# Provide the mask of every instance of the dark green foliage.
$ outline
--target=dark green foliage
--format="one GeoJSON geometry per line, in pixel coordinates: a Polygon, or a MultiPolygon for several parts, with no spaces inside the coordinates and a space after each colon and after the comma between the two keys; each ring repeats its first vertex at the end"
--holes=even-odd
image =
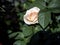
{"type": "MultiPolygon", "coordinates": [[[[56,41],[56,39],[55,39],[59,35],[60,36],[60,33],[57,32],[60,32],[60,0],[0,0],[0,31],[1,33],[0,33],[1,41],[2,41],[2,43],[4,43],[4,45],[27,45],[28,42],[30,42],[31,40],[33,40],[33,42],[31,42],[33,45],[35,45],[35,43],[33,44],[34,41],[35,41],[37,40],[40,39],[40,37],[39,36],[41,36],[41,40],[43,44],[49,45],[50,43],[56,43],[49,39],[54,39],[56,41]],[[23,20],[23,17],[28,9],[33,8],[33,7],[37,7],[40,8],[40,11],[38,15],[38,21],[40,22],[38,24],[34,24],[34,25],[27,25],[27,24],[25,24],[24,20],[23,20]],[[31,38],[33,35],[36,35],[35,37],[32,38],[32,39],[31,38]],[[46,40],[47,42],[43,42],[43,40],[46,40]],[[36,38],[36,40],[34,40],[36,38]],[[51,31],[49,32],[49,31],[51,31]],[[36,34],[37,33],[37,35],[36,34]],[[44,35],[42,36],[42,35],[44,35]],[[7,37],[5,38],[5,37],[7,37]],[[45,39],[45,38],[47,38],[45,39]],[[47,42],[49,42],[47,43],[47,42]],[[7,43],[9,43],[7,44],[7,43]],[[42,31],[41,30],[42,30],[42,31]],[[41,32],[40,31],[41,31],[41,32]],[[4,35],[4,36],[3,35],[4,35]],[[36,37],[37,37],[37,38],[36,37]],[[43,38],[44,37],[44,38],[43,38]],[[51,37],[51,38],[50,37],[51,37]],[[5,40],[6,39],[6,40],[5,40]],[[30,40],[31,39],[31,40],[30,40]],[[50,42],[49,41],[50,41],[50,42]],[[51,41],[52,41],[52,42],[51,41]],[[48,43],[49,43],[49,44],[48,43]]],[[[57,38],[57,42],[59,43],[57,38]]],[[[36,41],[39,42],[39,41],[36,41]]],[[[54,45],[54,44],[53,45],[54,45]]]]}
{"type": "Polygon", "coordinates": [[[30,41],[27,45],[60,45],[60,32],[52,33],[48,31],[40,31],[38,32],[34,35],[32,37],[30,41]]]}

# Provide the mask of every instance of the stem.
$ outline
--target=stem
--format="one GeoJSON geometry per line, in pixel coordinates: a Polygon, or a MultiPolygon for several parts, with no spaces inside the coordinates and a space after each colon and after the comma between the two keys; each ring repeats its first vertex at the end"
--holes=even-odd
{"type": "Polygon", "coordinates": [[[34,36],[34,26],[32,26],[32,33],[34,36]]]}
{"type": "Polygon", "coordinates": [[[43,29],[41,30],[45,29],[39,24],[38,25],[43,29]]]}

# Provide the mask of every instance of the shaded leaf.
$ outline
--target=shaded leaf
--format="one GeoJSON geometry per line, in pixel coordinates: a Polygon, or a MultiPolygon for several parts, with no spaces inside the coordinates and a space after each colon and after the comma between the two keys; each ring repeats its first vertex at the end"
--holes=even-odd
{"type": "Polygon", "coordinates": [[[36,33],[41,30],[41,27],[37,25],[34,29],[34,33],[36,33]]]}
{"type": "Polygon", "coordinates": [[[60,0],[52,0],[49,5],[48,8],[60,8],[60,0]]]}
{"type": "Polygon", "coordinates": [[[24,39],[24,34],[21,32],[19,32],[18,36],[14,39],[24,39]]]}
{"type": "Polygon", "coordinates": [[[40,9],[44,9],[46,6],[44,1],[42,0],[37,0],[33,3],[28,3],[27,1],[28,9],[34,7],[39,7],[40,9]]]}
{"type": "Polygon", "coordinates": [[[9,34],[9,38],[11,38],[15,37],[18,33],[19,32],[15,32],[11,34],[9,34]]]}
{"type": "Polygon", "coordinates": [[[50,12],[41,12],[39,15],[39,24],[44,28],[48,25],[51,20],[51,17],[50,12]]]}
{"type": "Polygon", "coordinates": [[[30,40],[31,36],[29,37],[24,39],[26,43],[27,44],[30,40]]]}
{"type": "Polygon", "coordinates": [[[55,13],[60,13],[60,9],[53,9],[52,12],[55,13]]]}
{"type": "Polygon", "coordinates": [[[13,45],[26,45],[25,41],[21,41],[20,40],[16,41],[13,45]]]}
{"type": "Polygon", "coordinates": [[[21,29],[23,32],[24,36],[28,36],[32,34],[32,30],[31,26],[23,25],[25,26],[21,27],[21,29]]]}
{"type": "Polygon", "coordinates": [[[51,12],[56,13],[60,13],[60,8],[49,8],[48,10],[51,12]]]}
{"type": "Polygon", "coordinates": [[[12,33],[12,30],[8,30],[8,32],[7,30],[8,34],[12,33]]]}
{"type": "Polygon", "coordinates": [[[48,3],[52,0],[43,0],[48,3]]]}
{"type": "Polygon", "coordinates": [[[51,29],[51,30],[53,33],[60,32],[60,24],[58,24],[58,28],[53,29],[55,30],[51,29]]]}

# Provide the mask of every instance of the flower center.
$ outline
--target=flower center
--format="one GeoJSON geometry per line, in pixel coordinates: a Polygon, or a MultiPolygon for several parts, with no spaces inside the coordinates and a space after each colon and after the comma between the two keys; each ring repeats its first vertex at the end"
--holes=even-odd
{"type": "Polygon", "coordinates": [[[27,16],[27,20],[32,22],[38,17],[38,13],[36,12],[32,12],[27,16]]]}

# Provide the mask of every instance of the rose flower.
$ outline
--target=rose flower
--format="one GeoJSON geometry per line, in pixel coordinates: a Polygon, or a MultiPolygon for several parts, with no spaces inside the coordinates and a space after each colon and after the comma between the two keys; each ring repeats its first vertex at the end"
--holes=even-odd
{"type": "Polygon", "coordinates": [[[24,22],[29,25],[33,24],[38,23],[38,14],[40,10],[38,7],[34,7],[26,11],[26,14],[24,16],[24,22]]]}

